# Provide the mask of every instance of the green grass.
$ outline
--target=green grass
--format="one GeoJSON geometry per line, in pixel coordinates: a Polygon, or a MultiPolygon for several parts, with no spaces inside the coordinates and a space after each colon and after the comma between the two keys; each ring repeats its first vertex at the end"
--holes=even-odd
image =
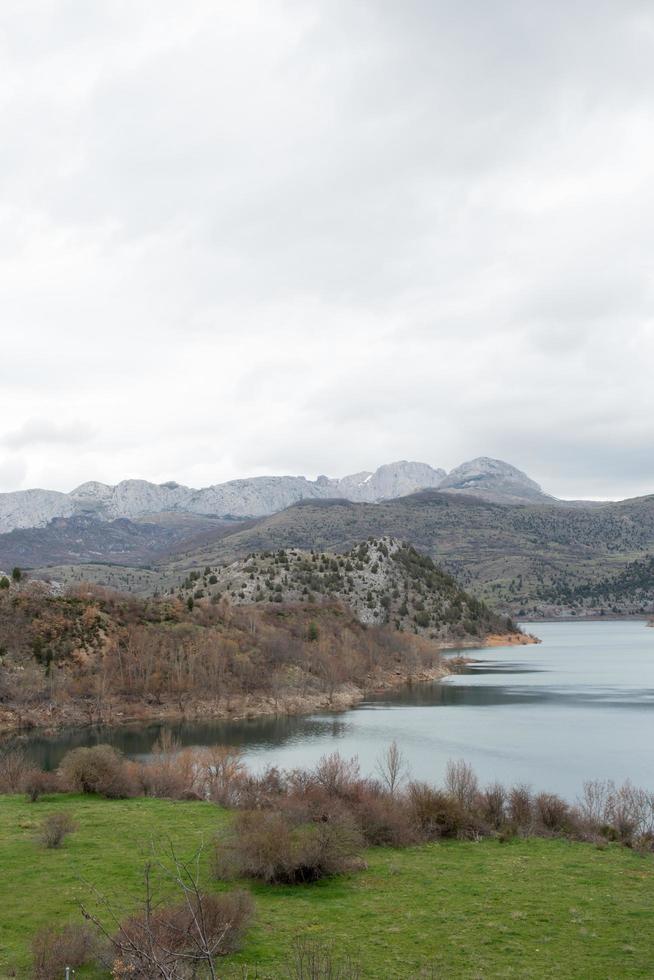
{"type": "MultiPolygon", "coordinates": [[[[283,978],[289,950],[299,932],[330,942],[360,962],[365,977],[500,977],[613,978],[654,976],[654,861],[613,845],[602,851],[590,845],[534,839],[509,843],[444,843],[398,851],[377,849],[366,852],[367,870],[343,878],[306,887],[252,887],[258,914],[242,954],[224,963],[223,976],[241,976],[244,964],[260,978],[283,978]]],[[[228,816],[210,804],[146,800],[112,801],[63,795],[32,805],[17,797],[0,797],[0,977],[28,974],[30,936],[45,922],[65,923],[77,918],[79,901],[89,897],[88,881],[125,905],[138,896],[143,857],[152,838],[171,838],[181,850],[191,851],[202,839],[208,841],[228,816]],[[48,811],[69,808],[78,820],[79,829],[58,852],[43,850],[33,840],[36,826],[48,811]]]]}

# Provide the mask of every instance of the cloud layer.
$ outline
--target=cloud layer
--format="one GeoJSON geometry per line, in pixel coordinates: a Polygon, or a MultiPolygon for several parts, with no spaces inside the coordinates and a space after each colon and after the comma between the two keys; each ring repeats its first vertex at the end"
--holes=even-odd
{"type": "Polygon", "coordinates": [[[0,392],[0,491],[37,485],[66,490],[88,478],[114,482],[129,476],[199,485],[265,472],[340,475],[402,457],[447,467],[478,454],[505,457],[561,496],[619,496],[654,491],[653,299],[654,9],[640,0],[469,3],[377,0],[243,0],[229,4],[138,0],[93,6],[78,0],[9,0],[0,13],[0,392]]]}

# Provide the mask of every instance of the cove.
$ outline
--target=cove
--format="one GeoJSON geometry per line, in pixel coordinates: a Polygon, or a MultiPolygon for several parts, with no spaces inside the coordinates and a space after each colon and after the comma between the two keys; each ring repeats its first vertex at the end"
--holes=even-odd
{"type": "Polygon", "coordinates": [[[377,756],[395,739],[409,762],[412,778],[439,783],[448,760],[462,758],[472,764],[482,782],[529,783],[534,788],[554,791],[573,799],[586,779],[630,780],[649,789],[654,785],[654,632],[642,620],[616,621],[532,623],[524,627],[542,639],[540,645],[464,651],[476,662],[443,681],[404,687],[371,696],[349,712],[231,721],[207,721],[76,729],[50,737],[34,734],[20,740],[30,755],[42,767],[55,768],[65,753],[73,747],[107,741],[134,758],[148,755],[164,727],[184,746],[227,744],[242,748],[247,763],[256,770],[272,764],[281,768],[310,767],[324,754],[336,751],[347,757],[357,755],[363,773],[374,774],[377,756]]]}

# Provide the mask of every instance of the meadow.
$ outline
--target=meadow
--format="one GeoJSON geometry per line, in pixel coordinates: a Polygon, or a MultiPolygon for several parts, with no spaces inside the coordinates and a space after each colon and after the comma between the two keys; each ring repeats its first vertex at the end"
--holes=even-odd
{"type": "MultiPolygon", "coordinates": [[[[294,977],[293,948],[298,936],[310,938],[359,964],[362,977],[529,977],[586,978],[651,977],[654,973],[654,865],[653,858],[618,845],[595,845],[560,839],[518,838],[505,842],[495,839],[468,842],[452,840],[401,849],[372,848],[365,851],[365,869],[300,887],[245,883],[253,895],[257,914],[240,953],[221,960],[220,976],[271,978],[294,977]]],[[[80,902],[93,904],[94,886],[125,911],[142,896],[142,869],[153,842],[161,846],[171,841],[180,853],[190,854],[204,842],[203,872],[208,890],[233,887],[211,879],[209,868],[210,845],[217,830],[231,819],[228,812],[210,803],[142,799],[110,800],[88,795],[57,794],[32,805],[22,796],[0,796],[0,977],[30,977],[30,939],[41,926],[80,920],[80,902]],[[65,811],[73,813],[79,827],[59,849],[47,850],[35,842],[35,832],[46,814],[65,811]]],[[[107,976],[94,966],[78,971],[78,978],[107,976]]]]}

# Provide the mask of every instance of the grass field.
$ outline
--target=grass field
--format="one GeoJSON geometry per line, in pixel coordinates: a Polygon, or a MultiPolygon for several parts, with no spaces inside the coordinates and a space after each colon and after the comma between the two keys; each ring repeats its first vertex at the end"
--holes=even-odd
{"type": "MultiPolygon", "coordinates": [[[[328,942],[360,963],[364,977],[550,977],[595,980],[654,976],[654,860],[615,846],[602,850],[586,844],[532,839],[503,844],[489,840],[479,843],[448,842],[404,850],[375,849],[365,853],[368,869],[344,878],[302,887],[252,887],[258,915],[241,954],[223,963],[223,976],[242,976],[277,979],[288,975],[286,966],[294,937],[304,933],[328,942]]],[[[210,804],[143,800],[109,801],[89,797],[59,796],[32,805],[17,797],[0,797],[0,977],[28,976],[30,936],[44,923],[77,920],[80,900],[88,899],[91,882],[125,906],[139,895],[139,879],[149,841],[168,837],[182,850],[190,851],[203,840],[208,841],[229,816],[210,804]],[[36,826],[52,809],[73,811],[80,828],[58,851],[44,850],[33,841],[36,826]]],[[[101,976],[89,969],[77,975],[101,976]]]]}

